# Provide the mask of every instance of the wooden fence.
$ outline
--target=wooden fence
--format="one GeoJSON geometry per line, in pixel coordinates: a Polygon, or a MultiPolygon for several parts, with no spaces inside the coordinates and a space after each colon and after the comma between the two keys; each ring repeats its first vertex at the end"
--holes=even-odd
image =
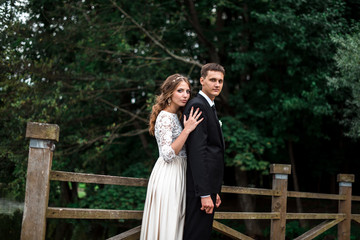
{"type": "MultiPolygon", "coordinates": [[[[128,210],[112,210],[69,208],[48,207],[50,180],[55,181],[76,182],[130,186],[137,186],[146,187],[147,179],[77,173],[51,170],[53,152],[55,148],[55,144],[59,139],[59,126],[52,124],[46,124],[30,122],[27,126],[26,135],[30,140],[26,186],[25,201],[21,234],[21,240],[34,240],[45,239],[46,223],[46,218],[89,219],[142,219],[142,211],[128,210]]],[[[264,189],[227,186],[222,186],[222,193],[245,194],[268,196],[272,196],[271,212],[215,212],[215,219],[267,219],[271,221],[271,227],[270,240],[285,240],[286,220],[292,220],[311,219],[324,220],[322,223],[296,238],[296,240],[312,239],[334,226],[338,224],[338,240],[350,240],[351,220],[360,223],[360,214],[351,214],[351,207],[352,201],[360,201],[360,196],[352,196],[352,185],[355,176],[351,174],[340,174],[336,177],[339,184],[339,194],[327,194],[287,191],[288,176],[291,172],[291,165],[273,164],[270,169],[272,176],[272,189],[264,189]],[[288,213],[287,211],[287,198],[306,198],[334,200],[338,201],[338,213],[288,213]]],[[[215,220],[213,226],[215,230],[234,239],[251,240],[252,238],[229,227],[215,220]]],[[[123,239],[138,239],[140,234],[140,226],[108,239],[114,240],[123,239]]]]}

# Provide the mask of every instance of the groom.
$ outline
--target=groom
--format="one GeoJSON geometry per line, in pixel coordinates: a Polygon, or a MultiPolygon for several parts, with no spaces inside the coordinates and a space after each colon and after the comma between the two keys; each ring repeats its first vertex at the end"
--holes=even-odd
{"type": "Polygon", "coordinates": [[[203,240],[210,239],[214,214],[214,206],[219,207],[221,200],[219,196],[223,179],[224,161],[224,141],[220,124],[216,112],[214,102],[215,97],[219,95],[223,87],[225,71],[221,65],[214,63],[208,63],[202,67],[200,81],[202,88],[195,98],[189,101],[184,110],[184,114],[188,117],[191,107],[195,109],[200,108],[204,119],[189,136],[186,143],[187,156],[186,197],[186,209],[184,233],[183,240],[203,240]]]}

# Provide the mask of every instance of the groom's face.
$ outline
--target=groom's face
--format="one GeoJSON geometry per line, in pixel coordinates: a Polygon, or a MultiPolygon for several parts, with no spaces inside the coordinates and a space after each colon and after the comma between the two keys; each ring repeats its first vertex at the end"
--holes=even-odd
{"type": "Polygon", "coordinates": [[[218,96],[220,94],[223,86],[224,79],[224,75],[222,72],[216,71],[208,71],[207,75],[205,78],[201,77],[200,80],[200,82],[202,86],[202,91],[213,101],[217,95],[218,96]]]}

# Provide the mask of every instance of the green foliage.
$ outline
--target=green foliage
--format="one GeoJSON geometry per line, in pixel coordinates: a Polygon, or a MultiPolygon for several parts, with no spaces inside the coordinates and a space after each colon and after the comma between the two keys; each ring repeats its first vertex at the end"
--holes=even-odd
{"type": "MultiPolygon", "coordinates": [[[[226,67],[225,86],[221,97],[217,98],[226,144],[226,165],[263,174],[267,173],[269,163],[289,163],[289,155],[286,145],[294,142],[295,159],[302,159],[297,166],[299,170],[316,165],[306,159],[315,159],[318,167],[306,176],[316,176],[340,170],[344,161],[356,167],[356,159],[342,153],[357,151],[343,147],[342,126],[338,125],[339,114],[344,112],[349,136],[358,136],[358,77],[359,35],[350,25],[358,20],[359,5],[354,1],[328,0],[280,1],[246,0],[204,1],[159,1],[101,1],[97,0],[75,1],[29,0],[20,5],[7,1],[0,3],[0,169],[1,193],[21,201],[24,197],[28,141],[24,138],[26,123],[30,121],[56,123],[61,127],[60,140],[54,153],[53,169],[76,172],[147,177],[158,154],[155,140],[147,134],[147,120],[153,101],[161,83],[167,76],[176,72],[187,75],[192,80],[194,93],[199,89],[199,64],[194,64],[194,58],[198,63],[219,62],[226,67]],[[17,16],[25,12],[29,16],[21,22],[17,16]],[[330,145],[332,150],[327,154],[319,153],[320,149],[327,150],[330,145]],[[337,68],[339,73],[331,78],[337,68]],[[338,55],[334,52],[338,45],[338,55]]],[[[145,194],[144,189],[85,185],[86,195],[79,199],[77,193],[67,199],[66,193],[77,184],[62,185],[53,182],[49,203],[78,207],[141,209],[145,194]]],[[[74,229],[74,236],[81,236],[81,227],[74,229]]]]}
{"type": "Polygon", "coordinates": [[[298,133],[295,129],[303,129],[309,133],[321,137],[325,134],[314,130],[312,125],[303,126],[308,122],[313,122],[318,130],[321,126],[322,118],[332,115],[332,110],[328,101],[329,91],[326,84],[326,79],[332,66],[328,64],[332,56],[332,42],[328,36],[333,32],[339,32],[344,23],[341,17],[344,6],[340,1],[323,1],[318,4],[309,4],[313,1],[288,1],[279,3],[264,2],[263,7],[256,11],[251,12],[252,24],[257,26],[256,31],[250,32],[249,36],[254,44],[249,43],[248,50],[244,52],[234,52],[229,54],[234,60],[231,70],[241,70],[246,72],[245,76],[238,76],[245,81],[238,82],[235,88],[242,88],[236,94],[241,98],[246,99],[245,106],[237,105],[239,113],[251,110],[249,117],[255,112],[257,116],[252,122],[270,127],[269,133],[281,138],[297,140],[298,133]]]}
{"type": "Polygon", "coordinates": [[[237,118],[232,117],[228,116],[221,119],[223,124],[223,131],[225,136],[225,140],[227,144],[226,149],[226,154],[225,161],[228,166],[233,166],[240,167],[241,170],[256,170],[266,174],[269,168],[269,163],[263,160],[262,156],[266,150],[273,150],[274,140],[263,136],[255,129],[249,129],[237,118]]]}
{"type": "MultiPolygon", "coordinates": [[[[110,185],[99,186],[90,185],[86,185],[86,197],[80,201],[79,206],[83,208],[113,209],[132,210],[143,210],[146,194],[146,187],[130,187],[110,185]]],[[[141,163],[136,163],[129,166],[122,176],[144,178],[149,176],[149,169],[141,163]]]]}
{"type": "Polygon", "coordinates": [[[338,71],[334,77],[328,79],[329,85],[335,88],[334,93],[337,94],[339,99],[343,100],[346,104],[344,108],[340,108],[339,110],[343,115],[342,123],[347,127],[346,135],[352,138],[359,138],[360,134],[360,116],[359,112],[360,100],[360,64],[360,33],[359,28],[354,28],[354,32],[351,34],[347,34],[344,36],[338,34],[333,36],[332,39],[337,46],[337,51],[334,57],[338,71]]]}
{"type": "Polygon", "coordinates": [[[299,236],[305,232],[306,232],[306,229],[300,226],[299,221],[291,221],[286,224],[286,237],[288,237],[290,239],[294,239],[299,236]]]}
{"type": "MultiPolygon", "coordinates": [[[[224,131],[227,143],[227,163],[231,166],[239,166],[245,169],[257,170],[264,173],[269,163],[276,159],[281,162],[288,162],[282,152],[287,141],[302,142],[302,133],[322,139],[329,139],[328,133],[322,130],[324,122],[332,118],[331,92],[325,81],[332,71],[333,43],[328,36],[333,33],[341,34],[346,24],[344,17],[345,4],[341,1],[289,1],[276,3],[267,1],[245,1],[242,6],[232,0],[210,3],[203,1],[195,3],[198,26],[208,30],[199,32],[186,5],[179,2],[177,6],[168,1],[144,1],[115,3],[98,1],[28,1],[30,15],[25,25],[8,19],[7,38],[2,38],[2,53],[7,55],[0,66],[7,67],[1,85],[1,116],[8,116],[1,136],[12,136],[3,145],[7,150],[1,153],[6,163],[5,169],[16,172],[14,179],[21,190],[25,170],[26,143],[23,139],[26,121],[57,123],[61,128],[61,138],[54,155],[54,169],[109,174],[122,174],[133,160],[150,164],[156,159],[156,149],[151,138],[146,133],[149,108],[160,83],[168,75],[175,72],[187,74],[194,81],[194,89],[197,90],[199,69],[184,61],[170,60],[168,51],[186,59],[197,59],[201,62],[221,60],[227,71],[222,114],[228,126],[224,131]],[[15,140],[21,151],[9,147],[15,140]],[[147,33],[135,24],[142,24],[147,33]],[[143,149],[143,151],[134,151],[130,149],[143,149]]],[[[22,195],[22,190],[13,194],[22,195]]]]}
{"type": "Polygon", "coordinates": [[[22,218],[22,213],[19,209],[12,214],[10,215],[0,214],[0,232],[2,236],[6,236],[6,240],[15,240],[20,239],[21,228],[22,218]]]}
{"type": "MultiPolygon", "coordinates": [[[[286,223],[286,238],[290,239],[294,239],[312,228],[306,227],[304,228],[300,226],[299,221],[291,221],[286,223]]],[[[337,226],[334,226],[326,231],[315,238],[314,237],[315,240],[330,239],[336,239],[337,235],[337,226]]],[[[352,224],[350,240],[351,239],[353,240],[358,239],[359,233],[358,235],[359,229],[356,225],[352,224]]],[[[265,236],[269,236],[270,235],[269,228],[267,228],[265,235],[265,236]]],[[[316,226],[311,226],[314,227],[316,226]]]]}
{"type": "MultiPolygon", "coordinates": [[[[96,190],[94,188],[93,190],[87,189],[87,196],[83,199],[76,205],[82,208],[103,209],[110,209],[133,210],[143,210],[145,200],[146,192],[146,188],[140,187],[137,188],[133,187],[120,187],[111,185],[107,185],[103,187],[96,190]]],[[[74,204],[71,205],[74,206],[74,204]]]]}

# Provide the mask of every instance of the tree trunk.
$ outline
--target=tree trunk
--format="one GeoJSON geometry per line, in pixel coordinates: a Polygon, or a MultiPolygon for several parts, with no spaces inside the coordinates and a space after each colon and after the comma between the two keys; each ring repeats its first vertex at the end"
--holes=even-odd
{"type": "MultiPolygon", "coordinates": [[[[141,142],[143,146],[143,148],[145,152],[149,158],[151,157],[151,153],[148,147],[148,142],[144,134],[142,133],[138,135],[140,136],[139,137],[141,142]]],[[[140,130],[142,129],[138,121],[134,121],[133,124],[136,130],[140,130]]]]}
{"type": "MultiPolygon", "coordinates": [[[[242,212],[255,212],[255,205],[254,196],[246,194],[238,194],[238,199],[240,204],[240,208],[242,212]]],[[[258,220],[244,220],[245,225],[247,234],[251,237],[261,236],[263,235],[258,220]]],[[[241,171],[240,168],[235,168],[236,178],[236,182],[237,186],[241,186],[246,187],[248,184],[246,171],[241,171]]]]}
{"type": "Polygon", "coordinates": [[[55,235],[54,240],[60,240],[67,239],[71,239],[73,230],[73,225],[62,221],[56,225],[55,235]]]}
{"type": "MultiPolygon", "coordinates": [[[[76,182],[61,182],[60,184],[61,196],[61,201],[63,206],[65,206],[69,204],[70,203],[76,202],[78,197],[77,193],[78,193],[77,189],[78,185],[76,182]]],[[[54,235],[52,238],[56,240],[69,239],[70,239],[73,233],[73,225],[63,221],[60,221],[60,222],[56,224],[56,227],[54,235]]]]}
{"type": "Polygon", "coordinates": [[[66,205],[67,204],[71,203],[76,202],[78,197],[78,193],[77,189],[78,185],[76,182],[61,182],[61,197],[62,203],[66,205]]]}

